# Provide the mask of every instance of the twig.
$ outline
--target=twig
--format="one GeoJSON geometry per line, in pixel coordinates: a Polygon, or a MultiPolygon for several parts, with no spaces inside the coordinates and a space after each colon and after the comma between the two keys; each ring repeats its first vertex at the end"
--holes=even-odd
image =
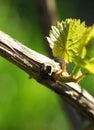
{"type": "Polygon", "coordinates": [[[60,64],[47,57],[34,51],[23,45],[19,42],[15,40],[6,34],[1,31],[0,32],[0,54],[1,56],[15,64],[26,72],[31,76],[37,80],[39,82],[52,90],[57,93],[61,96],[62,96],[64,100],[65,100],[69,103],[74,107],[75,107],[77,111],[78,111],[84,116],[88,119],[92,121],[94,121],[94,99],[87,91],[83,89],[76,83],[70,82],[72,83],[63,83],[59,81],[54,81],[53,76],[52,78],[52,73],[54,73],[60,69],[60,64]]]}

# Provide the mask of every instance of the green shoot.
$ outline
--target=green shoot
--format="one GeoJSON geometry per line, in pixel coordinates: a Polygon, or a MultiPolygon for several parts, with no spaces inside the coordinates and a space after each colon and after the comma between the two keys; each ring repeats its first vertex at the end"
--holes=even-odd
{"type": "Polygon", "coordinates": [[[72,81],[77,82],[81,80],[81,79],[87,75],[87,73],[85,74],[81,72],[81,68],[83,68],[87,70],[88,72],[88,74],[94,74],[94,26],[87,27],[85,24],[85,22],[81,22],[80,19],[66,19],[66,20],[61,22],[57,22],[55,26],[52,26],[52,28],[50,31],[49,37],[47,37],[48,43],[49,41],[49,45],[52,49],[52,52],[55,57],[63,58],[62,67],[61,71],[56,73],[55,79],[58,80],[56,79],[62,80],[62,82],[68,81],[68,82],[72,81]],[[75,69],[71,72],[73,73],[69,74],[68,73],[66,69],[66,64],[71,63],[69,62],[73,62],[75,65],[75,69]],[[58,77],[60,78],[57,78],[58,77]]]}

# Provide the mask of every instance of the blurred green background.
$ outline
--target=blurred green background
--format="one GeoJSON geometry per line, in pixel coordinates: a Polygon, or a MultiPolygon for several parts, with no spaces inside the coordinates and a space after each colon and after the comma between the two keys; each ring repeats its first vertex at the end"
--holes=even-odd
{"type": "MultiPolygon", "coordinates": [[[[0,130],[55,130],[71,130],[73,129],[67,114],[65,107],[61,107],[60,102],[60,100],[56,94],[45,87],[38,83],[33,79],[29,79],[27,74],[12,64],[1,57],[0,58],[0,130]]],[[[36,1],[30,0],[0,0],[0,30],[1,30],[10,35],[14,38],[26,45],[32,49],[41,53],[48,56],[48,52],[46,46],[44,42],[43,33],[39,22],[36,1]]],[[[59,19],[63,19],[72,17],[73,18],[81,18],[81,20],[85,20],[87,25],[94,23],[93,9],[94,7],[93,0],[90,2],[83,0],[84,1],[78,0],[57,0],[56,2],[58,13],[59,19]]],[[[83,80],[80,84],[86,89],[93,95],[94,95],[94,80],[94,76],[88,76],[87,78],[83,80]]]]}

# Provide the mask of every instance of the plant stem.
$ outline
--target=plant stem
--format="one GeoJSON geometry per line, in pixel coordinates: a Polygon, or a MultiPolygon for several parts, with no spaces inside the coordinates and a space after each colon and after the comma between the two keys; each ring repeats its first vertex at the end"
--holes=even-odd
{"type": "Polygon", "coordinates": [[[75,66],[73,70],[71,75],[77,77],[79,72],[81,68],[79,66],[75,66]]]}

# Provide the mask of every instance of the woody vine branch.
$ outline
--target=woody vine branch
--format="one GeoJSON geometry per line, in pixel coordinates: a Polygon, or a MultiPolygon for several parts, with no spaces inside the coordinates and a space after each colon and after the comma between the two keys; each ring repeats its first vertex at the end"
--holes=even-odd
{"type": "Polygon", "coordinates": [[[16,65],[26,72],[28,74],[34,78],[40,83],[44,85],[55,92],[59,95],[63,97],[64,100],[70,104],[79,112],[88,119],[92,121],[94,121],[94,99],[87,91],[83,89],[76,83],[71,82],[69,83],[63,83],[57,80],[57,81],[54,80],[52,74],[57,72],[57,71],[61,69],[60,65],[56,62],[49,58],[30,49],[24,45],[12,38],[8,35],[1,31],[0,32],[0,55],[3,57],[16,65]]]}

